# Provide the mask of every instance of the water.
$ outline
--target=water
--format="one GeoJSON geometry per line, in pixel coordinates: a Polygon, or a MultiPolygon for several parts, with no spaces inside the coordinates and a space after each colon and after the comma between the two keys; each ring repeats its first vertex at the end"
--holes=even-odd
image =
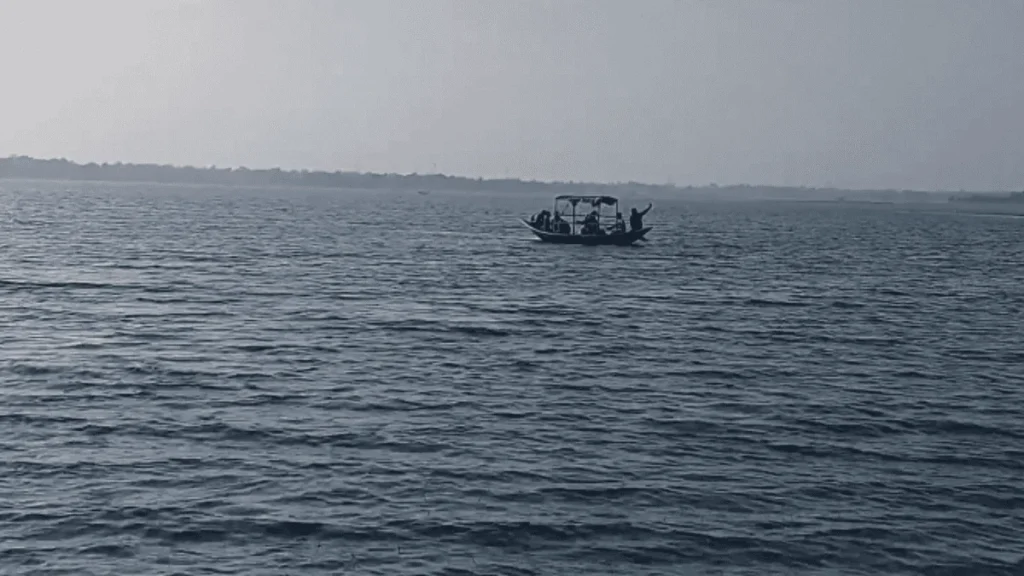
{"type": "Polygon", "coordinates": [[[646,221],[656,227],[647,246],[629,249],[538,244],[514,219],[548,205],[548,197],[222,189],[5,182],[0,197],[0,573],[7,574],[881,574],[1020,574],[1024,567],[1024,267],[1024,219],[956,214],[943,208],[798,204],[703,204],[659,199],[646,221]]]}

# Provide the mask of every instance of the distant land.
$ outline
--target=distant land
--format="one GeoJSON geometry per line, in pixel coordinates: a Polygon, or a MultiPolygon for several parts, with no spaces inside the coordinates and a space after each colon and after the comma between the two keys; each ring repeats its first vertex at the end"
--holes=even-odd
{"type": "Polygon", "coordinates": [[[1005,194],[958,194],[951,197],[949,201],[956,202],[969,202],[992,203],[1005,203],[1024,204],[1024,191],[1005,194]]]}
{"type": "Polygon", "coordinates": [[[459,191],[546,192],[552,194],[590,194],[699,197],[723,199],[747,199],[902,203],[907,202],[943,202],[964,197],[963,193],[914,191],[910,190],[847,190],[830,188],[763,186],[743,184],[733,185],[678,186],[631,182],[617,183],[551,182],[514,179],[487,179],[437,174],[386,174],[337,171],[331,172],[300,170],[200,167],[147,164],[107,163],[78,163],[64,159],[37,159],[25,156],[0,157],[0,179],[119,182],[240,186],[266,186],[385,190],[442,190],[459,191]]]}

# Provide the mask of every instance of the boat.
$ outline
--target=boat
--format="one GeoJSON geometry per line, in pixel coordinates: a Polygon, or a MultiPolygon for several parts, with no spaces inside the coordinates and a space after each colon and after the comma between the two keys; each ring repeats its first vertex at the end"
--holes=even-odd
{"type": "Polygon", "coordinates": [[[540,217],[546,210],[528,220],[521,218],[521,222],[533,232],[541,241],[560,244],[588,245],[592,246],[605,245],[628,246],[644,240],[646,235],[653,227],[648,226],[635,230],[626,230],[624,221],[618,231],[613,227],[607,230],[601,227],[602,207],[607,206],[613,207],[611,218],[615,221],[619,211],[617,198],[609,196],[562,195],[555,198],[553,214],[555,219],[550,221],[545,225],[545,219],[540,217]],[[582,221],[577,219],[578,206],[580,214],[587,214],[582,221]],[[587,222],[593,220],[587,232],[587,222]],[[590,213],[584,208],[591,207],[590,213]],[[568,221],[563,216],[569,216],[568,221]]]}

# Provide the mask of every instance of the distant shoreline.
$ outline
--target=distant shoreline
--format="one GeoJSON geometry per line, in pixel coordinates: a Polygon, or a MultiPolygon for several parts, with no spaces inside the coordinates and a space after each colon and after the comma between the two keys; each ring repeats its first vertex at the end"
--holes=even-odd
{"type": "Polygon", "coordinates": [[[338,189],[397,190],[419,191],[424,190],[524,192],[547,192],[551,194],[622,194],[656,196],[704,197],[726,199],[793,200],[855,202],[946,202],[958,194],[950,192],[931,192],[907,190],[850,190],[826,188],[738,185],[679,186],[670,184],[658,185],[635,182],[615,183],[557,182],[511,179],[491,179],[435,174],[386,174],[336,171],[332,172],[299,170],[198,167],[150,164],[108,163],[78,163],[64,159],[38,159],[25,156],[12,156],[0,159],[0,179],[195,185],[258,186],[338,189]]]}
{"type": "Polygon", "coordinates": [[[438,174],[409,174],[336,171],[332,172],[303,170],[265,169],[178,166],[163,164],[103,163],[80,163],[64,159],[39,159],[26,156],[12,156],[0,159],[0,179],[101,182],[246,186],[272,186],[347,189],[378,189],[424,191],[445,189],[473,191],[490,190],[556,190],[560,193],[599,193],[614,189],[623,190],[682,190],[672,185],[655,185],[636,182],[616,183],[556,182],[514,179],[476,178],[438,174]]]}

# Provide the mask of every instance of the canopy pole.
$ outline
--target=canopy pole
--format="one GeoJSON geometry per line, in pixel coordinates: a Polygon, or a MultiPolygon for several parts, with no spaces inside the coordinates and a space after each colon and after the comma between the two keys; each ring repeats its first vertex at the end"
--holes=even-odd
{"type": "Polygon", "coordinates": [[[576,203],[572,203],[572,234],[575,235],[576,213],[575,209],[576,207],[576,203]]]}

